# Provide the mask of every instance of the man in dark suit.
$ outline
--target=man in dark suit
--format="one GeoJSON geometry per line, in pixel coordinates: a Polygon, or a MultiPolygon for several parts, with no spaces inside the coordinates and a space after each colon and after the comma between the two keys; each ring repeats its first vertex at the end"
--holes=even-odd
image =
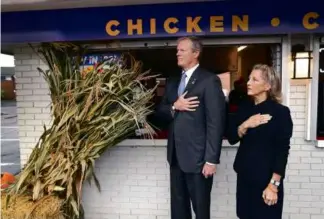
{"type": "Polygon", "coordinates": [[[202,50],[202,45],[198,39],[194,37],[185,37],[178,40],[177,51],[178,66],[182,68],[182,72],[181,77],[168,79],[164,96],[157,112],[161,114],[171,122],[169,130],[167,150],[167,158],[170,165],[171,211],[171,219],[191,219],[191,202],[197,219],[210,219],[210,203],[213,180],[213,176],[216,172],[216,166],[219,162],[220,156],[223,133],[225,128],[225,99],[222,89],[220,80],[216,75],[205,70],[199,66],[199,60],[202,50]]]}

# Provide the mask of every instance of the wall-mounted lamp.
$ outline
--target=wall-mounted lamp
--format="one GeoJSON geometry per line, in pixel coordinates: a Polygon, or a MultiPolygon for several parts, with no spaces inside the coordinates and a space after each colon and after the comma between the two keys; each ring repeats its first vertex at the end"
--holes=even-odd
{"type": "Polygon", "coordinates": [[[293,79],[303,79],[310,78],[311,70],[311,63],[312,55],[311,57],[312,52],[310,51],[300,51],[298,52],[294,52],[292,53],[293,69],[293,79]]]}

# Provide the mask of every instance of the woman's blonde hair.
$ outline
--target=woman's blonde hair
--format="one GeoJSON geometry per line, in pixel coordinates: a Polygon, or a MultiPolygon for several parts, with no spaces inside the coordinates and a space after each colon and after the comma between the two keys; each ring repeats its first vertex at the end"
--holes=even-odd
{"type": "Polygon", "coordinates": [[[283,102],[282,101],[281,81],[280,77],[278,75],[274,69],[274,68],[269,66],[265,64],[257,64],[255,65],[254,65],[252,70],[257,70],[261,71],[262,78],[270,85],[270,89],[268,92],[268,97],[273,100],[279,103],[283,102]]]}

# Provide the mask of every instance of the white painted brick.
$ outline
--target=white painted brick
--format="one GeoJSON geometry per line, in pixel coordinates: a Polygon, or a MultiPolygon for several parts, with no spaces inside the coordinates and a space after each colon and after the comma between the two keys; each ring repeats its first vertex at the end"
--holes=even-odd
{"type": "MultiPolygon", "coordinates": [[[[317,168],[313,168],[318,164],[319,164],[323,163],[323,159],[319,158],[313,158],[310,157],[306,158],[301,158],[301,162],[304,163],[308,163],[312,164],[311,166],[312,168],[310,169],[315,169],[317,168]]],[[[324,166],[322,166],[322,169],[324,169],[324,166]]],[[[321,166],[320,164],[319,166],[321,166]]]]}
{"type": "Polygon", "coordinates": [[[39,83],[40,84],[44,83],[45,79],[41,77],[36,77],[32,78],[32,83],[36,83],[35,84],[39,83]]]}
{"type": "Polygon", "coordinates": [[[37,114],[42,112],[40,108],[25,108],[25,113],[28,114],[37,114]]]}
{"type": "Polygon", "coordinates": [[[19,89],[19,92],[22,88],[22,84],[17,84],[16,82],[16,93],[19,89]]]}
{"type": "Polygon", "coordinates": [[[302,170],[309,170],[310,168],[310,164],[287,164],[289,165],[289,169],[295,170],[293,169],[302,170]]]}
{"type": "Polygon", "coordinates": [[[25,108],[28,107],[33,107],[33,102],[26,102],[18,101],[17,104],[18,109],[17,110],[18,116],[21,114],[25,113],[25,108]]]}
{"type": "Polygon", "coordinates": [[[21,48],[21,52],[25,54],[30,54],[30,56],[34,53],[34,49],[33,48],[29,46],[26,46],[21,48]]]}
{"type": "Polygon", "coordinates": [[[296,105],[305,106],[306,104],[306,99],[296,99],[296,105]]]}
{"type": "Polygon", "coordinates": [[[23,89],[29,89],[33,90],[38,89],[40,88],[40,84],[30,83],[32,84],[23,84],[23,89]]]}
{"type": "MultiPolygon", "coordinates": [[[[299,92],[305,93],[306,91],[306,86],[297,86],[296,92],[298,93],[299,92]]],[[[301,96],[300,98],[302,98],[301,96]]]]}
{"type": "Polygon", "coordinates": [[[18,65],[16,66],[15,67],[15,71],[22,71],[20,72],[31,71],[32,69],[33,68],[29,65],[18,65]]]}
{"type": "Polygon", "coordinates": [[[33,114],[21,114],[23,115],[19,115],[19,119],[27,120],[31,120],[35,119],[35,115],[33,114]]]}
{"type": "MultiPolygon", "coordinates": [[[[33,94],[33,91],[31,90],[17,90],[16,93],[17,96],[28,96],[33,94]]],[[[22,99],[23,101],[23,98],[22,99]]]]}
{"type": "MultiPolygon", "coordinates": [[[[24,131],[34,131],[35,127],[34,129],[34,126],[23,126],[19,127],[19,130],[24,131]]],[[[19,116],[21,116],[20,114],[19,116]]]]}
{"type": "Polygon", "coordinates": [[[312,195],[319,195],[324,196],[324,189],[312,189],[312,195]]]}
{"type": "Polygon", "coordinates": [[[310,177],[310,181],[313,182],[315,182],[324,183],[324,176],[322,173],[322,176],[310,177]]]}
{"type": "MultiPolygon", "coordinates": [[[[23,142],[26,143],[36,143],[36,138],[30,137],[25,137],[27,138],[23,138],[23,142]]],[[[32,144],[27,144],[30,145],[32,144]]]]}
{"type": "MultiPolygon", "coordinates": [[[[14,60],[15,65],[21,65],[22,64],[22,60],[14,60]]],[[[15,74],[16,76],[18,72],[16,72],[15,74]]]]}
{"type": "Polygon", "coordinates": [[[37,71],[30,71],[28,72],[24,72],[23,77],[29,77],[33,79],[39,77],[40,77],[40,73],[37,71]]]}
{"type": "Polygon", "coordinates": [[[50,106],[50,103],[48,102],[41,102],[35,101],[34,103],[34,107],[45,108],[50,106]]]}
{"type": "Polygon", "coordinates": [[[27,149],[23,148],[22,150],[21,148],[21,152],[24,154],[29,154],[33,151],[32,150],[31,148],[27,149]]]}
{"type": "Polygon", "coordinates": [[[321,212],[322,211],[318,208],[301,208],[301,213],[317,214],[320,214],[321,212]]]}
{"type": "Polygon", "coordinates": [[[296,125],[294,128],[295,131],[303,134],[304,135],[305,130],[305,126],[300,126],[296,125]]]}
{"type": "Polygon", "coordinates": [[[49,68],[47,67],[49,66],[42,64],[38,65],[32,65],[31,68],[32,71],[38,71],[40,69],[44,71],[45,71],[49,68]]]}
{"type": "Polygon", "coordinates": [[[43,130],[43,128],[40,128],[45,121],[46,124],[50,116],[38,116],[45,113],[49,115],[49,112],[43,110],[43,105],[34,104],[35,101],[41,102],[42,101],[47,101],[48,106],[50,98],[45,96],[43,92],[41,95],[35,95],[33,91],[39,89],[45,82],[43,78],[36,69],[37,66],[43,65],[43,63],[37,55],[31,53],[33,50],[27,46],[23,48],[19,47],[15,48],[15,69],[17,80],[16,79],[17,101],[17,107],[18,121],[19,129],[21,130],[20,135],[20,146],[21,164],[23,165],[26,161],[32,148],[34,147],[39,137],[43,130]],[[35,120],[36,114],[38,118],[35,120]],[[33,107],[39,107],[38,109],[33,107]],[[26,148],[28,150],[22,150],[26,148]]]}
{"type": "Polygon", "coordinates": [[[22,96],[17,95],[16,98],[16,100],[17,102],[25,100],[24,99],[24,97],[22,96]]]}
{"type": "Polygon", "coordinates": [[[22,63],[20,64],[25,65],[36,65],[40,64],[40,61],[37,59],[28,59],[26,60],[22,60],[22,63]]]}
{"type": "MultiPolygon", "coordinates": [[[[303,138],[296,137],[293,139],[295,144],[307,144],[303,138]]],[[[310,157],[310,155],[306,155],[305,157],[310,157]]],[[[314,145],[310,143],[313,147],[314,145]]]]}
{"type": "Polygon", "coordinates": [[[305,122],[305,120],[303,119],[295,119],[293,122],[294,126],[296,126],[300,125],[304,126],[305,122]]]}
{"type": "Polygon", "coordinates": [[[309,214],[291,214],[290,217],[290,219],[310,219],[311,217],[311,215],[309,214]]]}
{"type": "Polygon", "coordinates": [[[323,150],[321,151],[312,152],[311,156],[317,158],[315,157],[319,157],[324,158],[324,151],[323,150]]]}
{"type": "Polygon", "coordinates": [[[51,116],[47,114],[35,114],[35,119],[38,120],[47,121],[51,119],[51,116]]]}
{"type": "Polygon", "coordinates": [[[311,219],[323,219],[323,215],[322,214],[320,215],[321,214],[316,215],[312,214],[314,215],[311,215],[311,219]]]}
{"type": "Polygon", "coordinates": [[[305,208],[311,207],[311,202],[306,201],[302,202],[304,201],[298,201],[296,202],[292,202],[291,201],[290,206],[294,207],[305,208]]]}
{"type": "MultiPolygon", "coordinates": [[[[48,107],[44,108],[42,108],[42,113],[46,114],[50,114],[50,108],[48,107]]],[[[50,105],[49,101],[48,104],[49,105],[50,105]]],[[[36,102],[37,102],[37,101],[36,100],[36,102]]]]}
{"type": "Polygon", "coordinates": [[[317,176],[321,174],[321,171],[319,170],[310,170],[310,167],[308,170],[304,169],[303,170],[299,170],[300,175],[303,176],[317,176]]]}
{"type": "Polygon", "coordinates": [[[22,54],[16,53],[14,54],[15,60],[15,65],[21,65],[23,59],[24,60],[30,60],[32,58],[31,54],[22,54]]]}
{"type": "Polygon", "coordinates": [[[296,93],[292,93],[290,97],[290,98],[295,99],[297,99],[306,98],[306,94],[302,92],[294,92],[296,93]]]}
{"type": "Polygon", "coordinates": [[[317,208],[318,209],[322,209],[323,205],[323,202],[321,201],[312,201],[311,204],[311,206],[317,208]]]}
{"type": "Polygon", "coordinates": [[[16,78],[16,82],[17,84],[21,84],[25,85],[32,82],[32,79],[30,78],[24,78],[18,77],[16,78]]]}
{"type": "Polygon", "coordinates": [[[32,132],[28,132],[27,131],[26,136],[31,137],[40,137],[41,136],[43,132],[39,131],[34,131],[32,132]]]}
{"type": "Polygon", "coordinates": [[[298,195],[312,195],[312,190],[310,189],[292,189],[290,190],[291,194],[298,195]]]}
{"type": "Polygon", "coordinates": [[[33,94],[36,95],[42,95],[46,94],[50,95],[50,91],[47,89],[36,89],[38,90],[33,90],[33,94]]]}
{"type": "Polygon", "coordinates": [[[120,215],[120,217],[118,218],[123,219],[137,219],[138,217],[134,215],[120,215]]]}
{"type": "Polygon", "coordinates": [[[299,208],[298,207],[294,207],[288,206],[286,205],[283,210],[285,213],[299,213],[299,208]]]}

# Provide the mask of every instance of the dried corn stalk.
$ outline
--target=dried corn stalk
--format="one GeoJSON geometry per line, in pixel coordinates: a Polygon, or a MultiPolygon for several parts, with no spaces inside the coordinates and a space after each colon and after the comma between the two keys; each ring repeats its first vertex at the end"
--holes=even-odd
{"type": "Polygon", "coordinates": [[[87,179],[93,179],[100,190],[99,183],[94,172],[95,161],[106,149],[115,145],[129,136],[141,123],[148,127],[145,118],[150,112],[150,101],[153,96],[154,89],[147,90],[141,83],[147,76],[148,72],[142,73],[140,63],[131,59],[131,67],[127,68],[118,62],[108,60],[95,67],[92,71],[85,75],[81,74],[80,67],[81,59],[84,52],[84,48],[70,44],[65,44],[52,43],[48,44],[42,44],[38,51],[50,68],[46,72],[40,69],[48,84],[52,101],[51,109],[53,117],[51,127],[47,129],[44,126],[44,131],[32,152],[26,165],[20,174],[16,183],[7,190],[9,195],[22,195],[31,194],[33,200],[38,200],[49,195],[57,196],[63,199],[64,203],[61,208],[68,218],[83,218],[83,210],[81,204],[82,184],[87,179]]]}

